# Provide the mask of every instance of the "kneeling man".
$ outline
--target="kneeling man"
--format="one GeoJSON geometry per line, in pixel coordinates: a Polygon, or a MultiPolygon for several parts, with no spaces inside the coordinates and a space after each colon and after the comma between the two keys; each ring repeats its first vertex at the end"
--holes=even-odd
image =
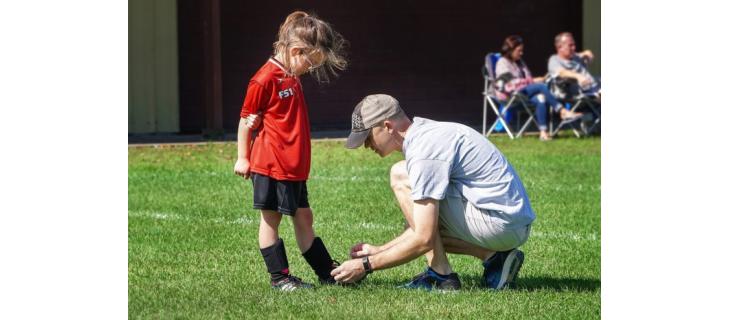
{"type": "Polygon", "coordinates": [[[425,254],[429,267],[402,287],[444,290],[455,290],[462,287],[458,276],[451,267],[445,253],[466,254],[478,258],[484,265],[483,286],[494,289],[502,289],[512,284],[524,260],[524,253],[516,249],[527,241],[535,216],[520,178],[501,152],[483,136],[472,128],[457,123],[439,122],[417,117],[410,121],[396,99],[388,95],[378,94],[365,97],[356,107],[352,115],[352,131],[345,146],[353,149],[363,145],[384,157],[395,151],[403,152],[406,159],[393,165],[390,174],[391,186],[409,226],[400,236],[381,246],[364,243],[354,245],[350,254],[354,259],[345,262],[331,273],[338,282],[351,283],[359,280],[372,271],[398,266],[425,254]]]}

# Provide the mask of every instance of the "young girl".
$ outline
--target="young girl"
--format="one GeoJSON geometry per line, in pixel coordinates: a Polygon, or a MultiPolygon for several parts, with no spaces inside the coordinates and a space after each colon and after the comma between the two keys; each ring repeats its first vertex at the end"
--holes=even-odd
{"type": "Polygon", "coordinates": [[[259,247],[271,279],[273,289],[288,291],[313,287],[291,275],[283,240],[279,238],[278,229],[283,215],[291,216],[297,243],[305,259],[317,275],[321,284],[331,284],[335,282],[329,273],[336,266],[321,239],[314,234],[312,211],[309,206],[306,181],[310,170],[310,133],[307,104],[304,99],[299,76],[311,72],[319,82],[329,81],[329,74],[336,75],[336,70],[344,70],[347,63],[342,52],[346,40],[326,22],[304,12],[297,11],[290,14],[279,28],[278,39],[274,44],[274,54],[259,70],[250,81],[242,108],[238,132],[238,158],[234,170],[237,175],[253,179],[253,209],[260,209],[259,247]],[[251,147],[251,129],[256,127],[261,127],[251,147]]]}

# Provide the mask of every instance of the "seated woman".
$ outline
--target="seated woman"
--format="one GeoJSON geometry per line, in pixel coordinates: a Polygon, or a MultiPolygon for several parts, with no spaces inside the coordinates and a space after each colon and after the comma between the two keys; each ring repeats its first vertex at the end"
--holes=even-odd
{"type": "Polygon", "coordinates": [[[547,132],[547,105],[559,112],[562,119],[578,119],[583,115],[580,113],[574,113],[564,108],[562,104],[555,99],[544,82],[544,77],[532,77],[530,72],[522,58],[524,47],[522,38],[517,35],[511,35],[505,39],[501,52],[501,57],[496,64],[495,73],[498,79],[504,80],[504,85],[501,90],[497,90],[497,97],[501,100],[507,100],[513,93],[518,92],[530,98],[531,102],[536,105],[536,112],[538,127],[540,134],[539,138],[544,141],[552,139],[547,132]]]}

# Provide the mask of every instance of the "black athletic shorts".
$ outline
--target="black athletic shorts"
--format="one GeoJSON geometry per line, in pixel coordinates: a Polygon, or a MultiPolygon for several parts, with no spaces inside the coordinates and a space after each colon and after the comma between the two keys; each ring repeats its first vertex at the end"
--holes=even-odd
{"type": "Polygon", "coordinates": [[[251,173],[251,179],[253,183],[253,209],[277,211],[282,214],[294,216],[298,208],[309,208],[307,187],[305,181],[285,181],[277,180],[268,176],[262,175],[255,173],[251,173]]]}

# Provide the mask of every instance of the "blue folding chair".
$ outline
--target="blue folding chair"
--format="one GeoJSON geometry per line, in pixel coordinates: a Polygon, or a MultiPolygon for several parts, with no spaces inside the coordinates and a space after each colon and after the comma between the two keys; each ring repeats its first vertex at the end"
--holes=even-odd
{"type": "MultiPolygon", "coordinates": [[[[537,122],[535,118],[529,98],[516,92],[510,96],[508,100],[499,100],[496,95],[498,83],[495,73],[496,64],[500,57],[500,53],[488,53],[485,58],[485,62],[482,68],[482,74],[485,80],[485,84],[483,93],[483,120],[482,133],[488,137],[494,131],[500,131],[502,128],[508,135],[512,139],[521,137],[528,127],[534,123],[537,127],[537,122]],[[509,124],[510,116],[513,111],[523,111],[528,114],[528,118],[520,128],[516,135],[509,124]],[[490,128],[486,130],[488,106],[493,110],[497,118],[490,128]]],[[[520,127],[519,120],[516,126],[520,127]]]]}
{"type": "Polygon", "coordinates": [[[584,119],[577,124],[581,125],[577,129],[575,123],[569,120],[561,120],[555,128],[552,128],[552,121],[551,126],[550,135],[553,136],[557,135],[561,129],[570,124],[573,132],[579,138],[590,134],[600,127],[601,115],[600,103],[597,101],[596,97],[573,92],[573,94],[562,85],[559,84],[560,81],[570,81],[556,77],[549,77],[545,80],[554,96],[569,110],[576,112],[580,112],[584,113],[584,119]]]}

